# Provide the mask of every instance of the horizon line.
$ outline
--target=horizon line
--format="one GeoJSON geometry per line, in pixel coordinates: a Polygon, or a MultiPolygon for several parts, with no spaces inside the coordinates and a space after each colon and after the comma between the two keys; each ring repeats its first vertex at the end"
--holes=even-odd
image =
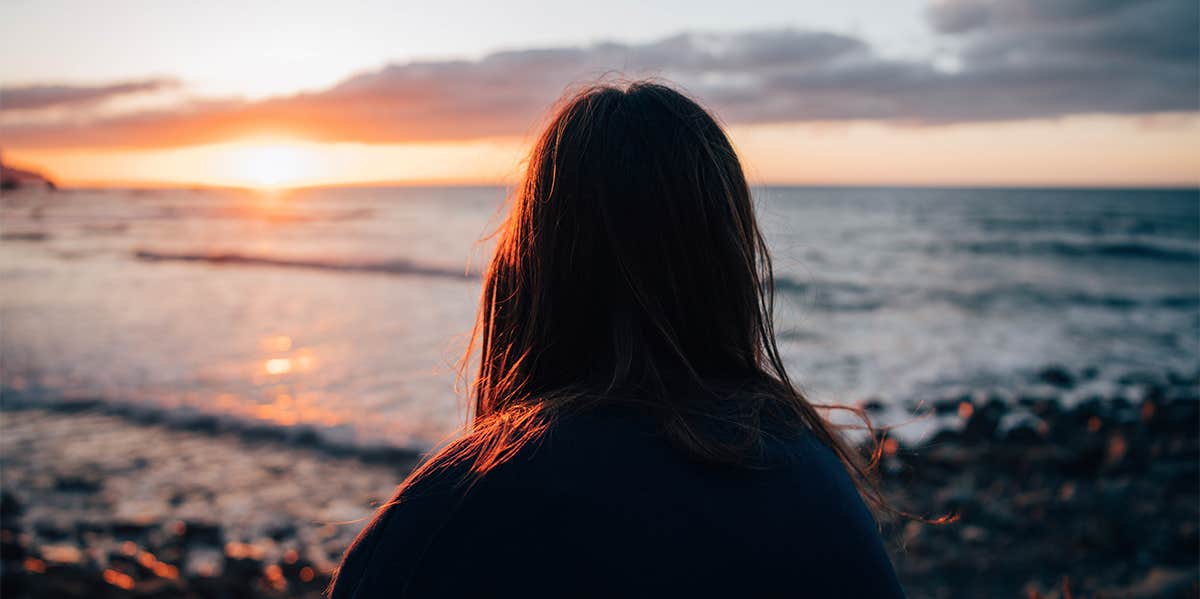
{"type": "MultiPolygon", "coordinates": [[[[512,188],[517,184],[497,181],[461,181],[432,179],[427,180],[374,181],[269,187],[194,183],[152,182],[86,182],[78,184],[56,184],[56,191],[146,190],[234,191],[268,194],[282,194],[330,189],[451,188],[512,188]]],[[[869,183],[817,182],[786,182],[750,183],[751,189],[900,189],[991,190],[1131,190],[1200,191],[1200,181],[1181,183],[1146,183],[1092,184],[1076,182],[1050,183],[912,183],[891,182],[869,183]]]]}

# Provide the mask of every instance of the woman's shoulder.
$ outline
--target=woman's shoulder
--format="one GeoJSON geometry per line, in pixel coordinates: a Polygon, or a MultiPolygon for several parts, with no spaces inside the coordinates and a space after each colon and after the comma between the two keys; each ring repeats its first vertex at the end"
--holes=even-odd
{"type": "Polygon", "coordinates": [[[486,459],[491,447],[475,441],[470,433],[430,456],[397,489],[394,495],[383,505],[346,552],[331,590],[331,599],[342,599],[400,595],[416,580],[428,578],[446,566],[445,551],[457,544],[479,546],[480,539],[459,538],[465,525],[478,537],[489,536],[487,529],[521,519],[517,512],[530,512],[551,491],[549,482],[563,488],[576,470],[587,468],[579,462],[592,454],[602,430],[631,430],[619,424],[620,415],[592,415],[563,417],[496,466],[479,473],[479,464],[486,459]]]}
{"type": "MultiPolygon", "coordinates": [[[[560,419],[503,463],[478,476],[471,474],[471,455],[427,463],[424,475],[407,482],[348,552],[332,598],[398,595],[401,591],[462,594],[507,588],[521,589],[521,580],[506,580],[525,563],[542,563],[538,576],[553,576],[561,591],[603,572],[676,595],[680,589],[663,586],[698,568],[688,588],[708,597],[734,580],[746,588],[776,589],[799,576],[819,586],[855,569],[876,570],[881,577],[892,576],[873,522],[836,457],[811,435],[802,433],[768,443],[770,468],[719,467],[697,462],[667,442],[654,419],[631,410],[603,409],[572,414],[560,419]],[[482,569],[465,578],[461,570],[465,559],[482,569]],[[495,587],[473,587],[476,577],[488,578],[495,587]],[[659,562],[660,571],[643,571],[642,563],[659,562]]],[[[625,595],[619,582],[594,588],[625,595]]]]}
{"type": "Polygon", "coordinates": [[[669,440],[656,418],[635,409],[609,407],[574,412],[557,419],[538,436],[521,444],[507,458],[480,470],[493,447],[486,444],[462,443],[463,450],[440,452],[401,485],[395,497],[381,511],[381,517],[394,516],[394,522],[469,520],[485,527],[500,513],[511,521],[525,514],[547,518],[560,514],[564,502],[600,513],[619,508],[626,515],[652,511],[653,505],[689,503],[694,511],[712,507],[714,517],[757,502],[759,511],[776,506],[780,500],[813,508],[802,512],[792,511],[784,519],[803,525],[803,520],[828,521],[831,515],[852,518],[873,529],[875,525],[844,465],[827,445],[805,430],[767,437],[752,466],[714,464],[696,458],[669,440]]]}

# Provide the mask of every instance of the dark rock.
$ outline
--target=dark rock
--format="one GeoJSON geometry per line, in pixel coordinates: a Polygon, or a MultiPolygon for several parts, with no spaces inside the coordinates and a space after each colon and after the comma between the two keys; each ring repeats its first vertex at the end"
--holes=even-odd
{"type": "Polygon", "coordinates": [[[136,554],[132,555],[120,552],[110,552],[108,559],[109,567],[129,574],[139,579],[151,578],[155,576],[154,572],[144,564],[138,560],[136,554]]]}
{"type": "Polygon", "coordinates": [[[1068,452],[1064,457],[1060,465],[1061,472],[1069,476],[1078,477],[1094,477],[1105,463],[1106,453],[1105,446],[1098,436],[1085,439],[1081,439],[1077,445],[1067,448],[1068,452]]]}
{"type": "Polygon", "coordinates": [[[225,542],[222,529],[217,524],[199,521],[184,521],[176,523],[175,532],[182,539],[185,544],[205,545],[217,547],[223,546],[225,542]]]}
{"type": "Polygon", "coordinates": [[[247,587],[251,586],[254,581],[262,575],[264,565],[261,560],[251,557],[234,557],[226,556],[223,570],[227,578],[236,585],[247,587]]]}
{"type": "Polygon", "coordinates": [[[982,442],[992,439],[996,435],[1000,422],[1006,411],[1005,405],[996,401],[990,401],[985,404],[974,408],[963,430],[963,438],[969,442],[982,442]]]}
{"type": "Polygon", "coordinates": [[[943,398],[932,402],[932,407],[935,414],[940,415],[948,415],[957,414],[962,403],[972,403],[972,399],[968,394],[958,398],[943,398]]]}
{"type": "Polygon", "coordinates": [[[116,520],[111,523],[111,533],[116,538],[136,541],[145,537],[151,530],[159,527],[159,523],[124,520],[116,520]]]}
{"type": "Polygon", "coordinates": [[[1155,432],[1160,433],[1195,434],[1200,428],[1200,402],[1188,400],[1167,401],[1157,406],[1149,423],[1150,428],[1155,432]]]}
{"type": "Polygon", "coordinates": [[[100,491],[103,487],[103,481],[98,477],[79,475],[66,475],[58,478],[55,482],[55,486],[57,490],[68,493],[76,493],[91,494],[100,491]]]}
{"type": "Polygon", "coordinates": [[[1061,413],[1063,409],[1057,399],[1053,397],[1024,396],[1019,400],[1019,404],[1027,408],[1034,414],[1043,418],[1052,417],[1061,413]]]}
{"type": "Polygon", "coordinates": [[[1198,525],[1194,522],[1180,522],[1172,532],[1164,561],[1174,565],[1194,565],[1200,558],[1200,536],[1198,536],[1198,525]]]}
{"type": "Polygon", "coordinates": [[[962,435],[958,430],[948,428],[939,430],[931,437],[927,443],[930,446],[936,446],[956,443],[961,440],[962,435]]]}
{"type": "Polygon", "coordinates": [[[1037,379],[1041,382],[1061,388],[1069,388],[1074,386],[1075,382],[1075,378],[1068,370],[1061,366],[1055,365],[1044,368],[1037,373],[1037,379]]]}
{"type": "Polygon", "coordinates": [[[86,535],[106,535],[110,533],[109,523],[84,520],[74,522],[75,536],[82,538],[86,535]]]}
{"type": "Polygon", "coordinates": [[[132,594],[140,599],[172,599],[180,596],[181,586],[177,581],[156,578],[154,579],[137,581],[133,589],[132,594]]]}
{"type": "Polygon", "coordinates": [[[65,540],[73,536],[73,527],[66,527],[58,522],[47,520],[40,520],[33,524],[34,531],[43,539],[56,542],[65,540]]]}
{"type": "Polygon", "coordinates": [[[288,551],[280,564],[282,575],[289,582],[289,587],[303,589],[311,591],[322,591],[328,583],[328,578],[322,575],[319,568],[311,562],[301,557],[294,551],[288,551]]]}
{"type": "Polygon", "coordinates": [[[18,534],[14,531],[6,528],[0,530],[0,561],[11,563],[21,562],[27,554],[24,546],[20,544],[18,534]]]}
{"type": "Polygon", "coordinates": [[[1045,440],[1042,429],[1045,425],[1036,421],[1022,421],[1005,431],[1004,438],[1006,441],[1024,444],[1041,442],[1045,440]]]}
{"type": "Polygon", "coordinates": [[[57,188],[56,184],[50,179],[44,175],[35,171],[14,168],[0,162],[0,190],[9,191],[26,188],[34,189],[39,188],[53,191],[57,188]]]}
{"type": "Polygon", "coordinates": [[[278,521],[267,527],[265,531],[267,535],[276,541],[279,542],[292,538],[296,535],[297,529],[293,523],[286,521],[278,521]]]}
{"type": "Polygon", "coordinates": [[[7,491],[0,491],[0,520],[4,521],[19,518],[23,512],[23,507],[15,495],[7,491]]]}
{"type": "Polygon", "coordinates": [[[1200,371],[1199,371],[1190,375],[1186,375],[1176,372],[1172,372],[1168,373],[1168,383],[1173,386],[1200,387],[1200,371]]]}

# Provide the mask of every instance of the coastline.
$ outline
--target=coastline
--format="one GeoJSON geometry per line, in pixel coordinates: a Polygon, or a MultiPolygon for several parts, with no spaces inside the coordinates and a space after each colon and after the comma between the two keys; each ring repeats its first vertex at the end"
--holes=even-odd
{"type": "MultiPolygon", "coordinates": [[[[101,406],[78,403],[67,409],[6,405],[1,412],[3,594],[7,597],[151,597],[182,596],[319,597],[341,552],[418,460],[416,453],[354,454],[276,435],[142,419],[101,406]]],[[[1096,397],[1068,405],[1058,397],[1023,397],[1008,403],[977,394],[934,401],[929,408],[962,421],[915,445],[888,438],[880,467],[883,487],[898,507],[926,516],[956,515],[957,521],[938,525],[902,520],[884,523],[888,547],[910,597],[1030,596],[1195,597],[1200,591],[1198,524],[1200,520],[1200,379],[1165,373],[1145,380],[1137,402],[1122,396],[1096,397]]]]}
{"type": "MultiPolygon", "coordinates": [[[[955,515],[951,524],[931,525],[901,521],[885,528],[896,566],[911,597],[1153,597],[1200,597],[1200,375],[1165,374],[1145,377],[1135,389],[1139,401],[1120,394],[1092,396],[1071,405],[1056,397],[1026,396],[1011,402],[968,396],[935,403],[933,410],[956,412],[963,422],[961,428],[945,429],[917,446],[885,445],[881,466],[883,488],[901,506],[927,516],[955,515]]],[[[1072,383],[1062,380],[1063,391],[1072,383]]]]}
{"type": "Polygon", "coordinates": [[[415,455],[388,466],[375,460],[341,456],[279,440],[206,430],[188,431],[164,423],[150,424],[94,410],[61,411],[29,408],[0,411],[3,500],[3,593],[4,597],[180,596],[319,596],[342,552],[416,461],[415,455]]]}

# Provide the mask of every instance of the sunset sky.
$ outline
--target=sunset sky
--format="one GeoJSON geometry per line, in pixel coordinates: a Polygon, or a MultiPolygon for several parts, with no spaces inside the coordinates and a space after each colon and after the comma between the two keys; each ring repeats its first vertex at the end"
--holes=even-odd
{"type": "Polygon", "coordinates": [[[0,150],[6,163],[43,170],[67,185],[222,185],[277,186],[385,182],[504,183],[518,176],[522,154],[548,109],[569,87],[600,78],[657,76],[676,83],[714,110],[725,121],[754,181],[775,184],[1143,186],[1200,184],[1200,10],[1195,0],[947,0],[720,2],[570,2],[458,0],[434,3],[374,2],[219,2],[8,0],[0,4],[0,150]]]}

